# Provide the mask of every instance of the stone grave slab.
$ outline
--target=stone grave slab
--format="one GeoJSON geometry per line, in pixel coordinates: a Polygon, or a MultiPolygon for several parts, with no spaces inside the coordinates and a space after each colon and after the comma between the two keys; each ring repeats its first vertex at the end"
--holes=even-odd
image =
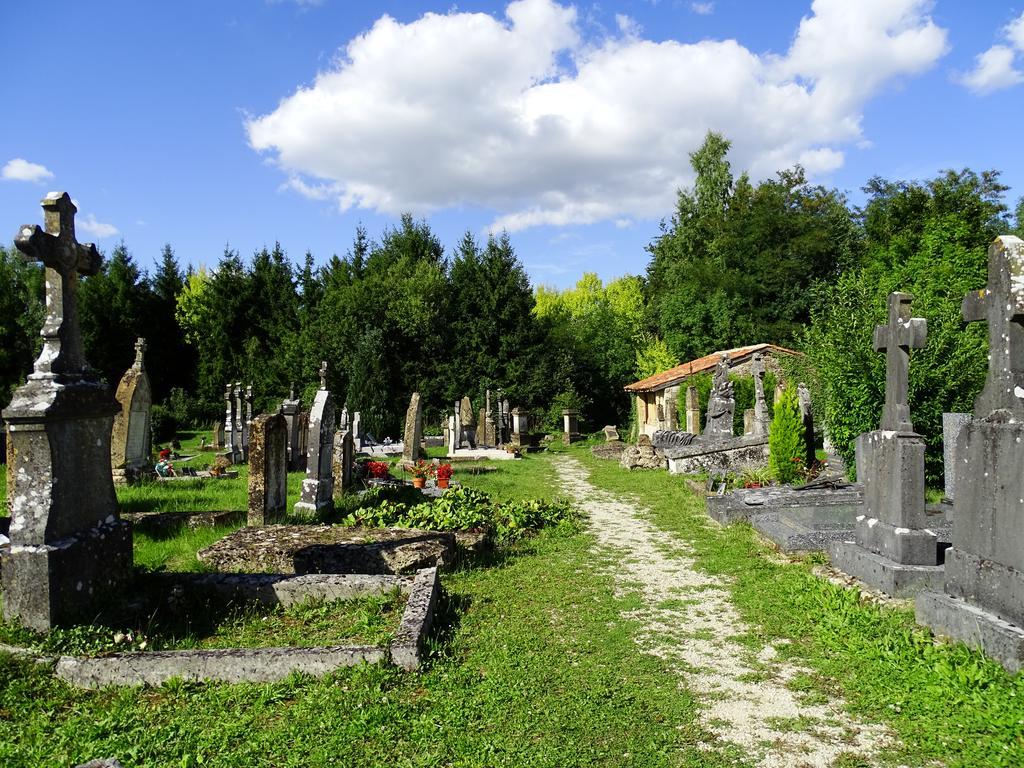
{"type": "Polygon", "coordinates": [[[278,573],[330,573],[397,574],[452,563],[455,551],[455,537],[453,533],[402,529],[373,529],[343,526],[310,525],[243,527],[196,554],[201,563],[223,572],[278,573]]]}

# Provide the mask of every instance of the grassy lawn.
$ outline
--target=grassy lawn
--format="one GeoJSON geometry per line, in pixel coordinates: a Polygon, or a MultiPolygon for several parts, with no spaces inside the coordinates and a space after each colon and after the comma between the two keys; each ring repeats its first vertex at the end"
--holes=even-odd
{"type": "Polygon", "coordinates": [[[591,482],[602,488],[636,498],[651,511],[651,522],[693,545],[700,569],[729,579],[735,604],[753,632],[747,640],[754,648],[785,637],[793,642],[779,647],[815,672],[792,683],[826,697],[844,695],[852,712],[867,719],[889,723],[899,734],[907,749],[902,758],[907,765],[923,765],[933,759],[951,766],[1024,766],[1024,676],[1007,674],[1000,666],[959,645],[935,644],[930,632],[915,625],[912,609],[861,604],[858,593],[838,588],[812,575],[811,568],[821,557],[782,562],[745,523],[720,529],[703,513],[703,500],[695,496],[680,479],[663,472],[628,472],[613,462],[597,460],[585,451],[573,451],[591,472],[591,482]]]}
{"type": "MultiPolygon", "coordinates": [[[[634,626],[621,615],[635,606],[633,597],[619,597],[591,551],[588,535],[565,527],[546,531],[498,554],[493,567],[462,570],[444,575],[446,594],[430,664],[422,674],[403,674],[389,668],[369,666],[342,671],[320,680],[298,677],[273,685],[200,685],[173,683],[154,689],[74,690],[27,662],[0,656],[0,720],[6,737],[0,741],[0,765],[72,764],[103,755],[117,755],[126,765],[171,766],[219,765],[228,766],[336,765],[341,766],[736,766],[733,756],[696,748],[700,736],[692,700],[658,659],[638,655],[633,640],[634,626]]],[[[489,474],[466,477],[483,490],[550,495],[553,470],[548,458],[534,457],[489,474]]]]}

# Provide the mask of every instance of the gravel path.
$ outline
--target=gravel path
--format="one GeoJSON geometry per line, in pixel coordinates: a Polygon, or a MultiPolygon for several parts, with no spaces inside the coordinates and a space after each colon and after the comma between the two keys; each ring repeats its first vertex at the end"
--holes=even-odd
{"type": "Polygon", "coordinates": [[[720,740],[707,748],[737,745],[749,761],[770,768],[828,767],[842,754],[848,761],[855,757],[873,764],[872,755],[894,743],[894,736],[885,727],[854,722],[838,700],[822,704],[802,697],[788,684],[809,671],[779,658],[776,644],[754,651],[737,639],[748,631],[731,602],[724,581],[695,569],[690,545],[651,525],[639,505],[593,487],[582,464],[570,456],[559,461],[562,490],[582,505],[601,550],[616,557],[615,579],[621,593],[638,592],[644,606],[629,616],[643,624],[637,642],[643,651],[667,660],[702,706],[702,724],[720,740]]]}

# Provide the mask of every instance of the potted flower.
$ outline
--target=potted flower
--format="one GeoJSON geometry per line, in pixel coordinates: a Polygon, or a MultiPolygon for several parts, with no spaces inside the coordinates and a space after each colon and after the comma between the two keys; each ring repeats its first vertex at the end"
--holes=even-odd
{"type": "Polygon", "coordinates": [[[413,485],[416,489],[425,487],[426,479],[434,472],[434,464],[421,460],[411,465],[409,470],[413,477],[413,485]]]}
{"type": "Polygon", "coordinates": [[[445,464],[441,464],[436,467],[435,474],[437,486],[438,488],[445,489],[449,487],[449,482],[452,475],[452,465],[447,463],[445,464]]]}
{"type": "Polygon", "coordinates": [[[366,470],[370,479],[387,479],[389,475],[390,465],[387,461],[366,461],[366,470]]]}

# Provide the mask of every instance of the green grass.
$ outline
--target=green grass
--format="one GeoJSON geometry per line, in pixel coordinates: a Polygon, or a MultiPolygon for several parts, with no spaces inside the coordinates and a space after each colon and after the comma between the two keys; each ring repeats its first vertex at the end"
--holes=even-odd
{"type": "Polygon", "coordinates": [[[809,697],[843,695],[851,712],[866,719],[889,723],[901,737],[906,749],[897,757],[909,765],[920,765],[939,759],[949,766],[1024,766],[1024,675],[1009,675],[997,664],[961,645],[936,644],[928,631],[915,625],[912,611],[862,604],[856,591],[835,587],[810,573],[814,557],[791,563],[780,562],[745,523],[719,530],[703,513],[703,501],[687,488],[682,479],[663,472],[629,472],[580,450],[578,456],[591,471],[591,481],[602,488],[634,497],[650,509],[652,522],[694,546],[698,568],[726,578],[735,604],[758,646],[783,638],[793,641],[778,646],[781,655],[791,657],[818,673],[800,680],[809,697]]]}
{"type": "Polygon", "coordinates": [[[621,614],[635,606],[635,599],[617,598],[609,577],[597,571],[587,535],[562,531],[546,532],[524,543],[498,567],[462,571],[445,576],[446,593],[432,660],[423,674],[404,674],[383,666],[362,666],[317,680],[298,676],[273,685],[168,684],[156,689],[74,690],[28,662],[0,655],[0,764],[5,766],[70,765],[103,755],[116,755],[126,765],[179,766],[694,766],[738,765],[731,755],[696,748],[704,734],[695,723],[694,703],[669,670],[655,658],[639,655],[633,642],[634,625],[621,614]]]}
{"type": "Polygon", "coordinates": [[[196,553],[236,530],[240,526],[219,526],[215,527],[184,528],[172,537],[157,537],[148,535],[142,532],[135,532],[133,537],[134,559],[135,564],[152,570],[164,569],[170,571],[193,572],[202,572],[210,570],[197,560],[196,553]]]}

